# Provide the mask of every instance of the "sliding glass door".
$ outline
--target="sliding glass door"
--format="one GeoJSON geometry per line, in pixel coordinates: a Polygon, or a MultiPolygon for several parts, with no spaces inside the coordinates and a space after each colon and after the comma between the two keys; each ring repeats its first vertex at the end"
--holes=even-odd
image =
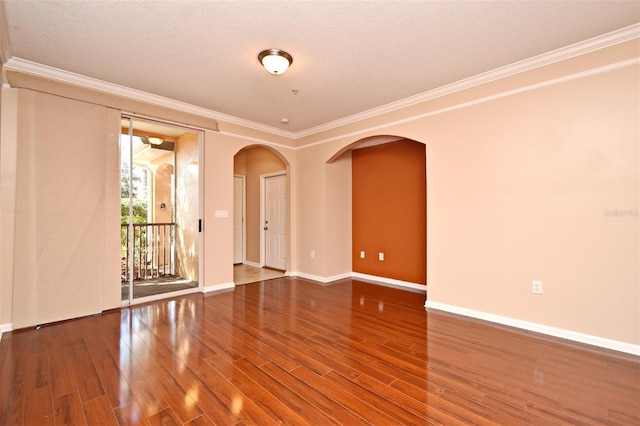
{"type": "Polygon", "coordinates": [[[180,291],[184,292],[198,287],[199,275],[200,231],[199,148],[201,136],[198,132],[155,122],[125,117],[122,121],[122,130],[120,139],[121,157],[121,289],[122,304],[129,304],[135,299],[180,291]]]}

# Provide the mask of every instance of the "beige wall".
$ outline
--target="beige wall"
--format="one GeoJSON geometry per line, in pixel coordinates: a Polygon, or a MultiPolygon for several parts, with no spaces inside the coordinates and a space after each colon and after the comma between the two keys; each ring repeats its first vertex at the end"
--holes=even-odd
{"type": "Polygon", "coordinates": [[[154,222],[157,223],[170,223],[172,220],[171,213],[173,205],[172,194],[172,177],[174,174],[173,157],[173,151],[171,154],[171,159],[163,158],[163,162],[159,164],[154,164],[154,222]],[[162,207],[164,204],[164,210],[162,207]]]}
{"type": "Polygon", "coordinates": [[[301,143],[324,142],[298,150],[298,181],[307,188],[298,192],[299,270],[324,276],[320,261],[305,260],[305,252],[315,245],[319,259],[348,244],[349,236],[326,238],[325,194],[347,183],[327,179],[324,161],[359,139],[375,135],[395,135],[427,143],[427,236],[428,300],[438,303],[637,345],[640,341],[640,327],[638,193],[639,93],[638,45],[637,40],[449,96],[305,138],[301,143]],[[544,296],[531,294],[531,280],[543,280],[544,296]],[[628,213],[619,217],[607,212],[618,210],[628,213]]]}
{"type": "Polygon", "coordinates": [[[198,270],[199,248],[199,221],[200,217],[199,204],[200,200],[199,189],[199,172],[198,133],[186,132],[178,138],[176,144],[175,174],[176,190],[176,215],[175,219],[176,227],[176,242],[175,246],[176,274],[182,277],[197,282],[199,278],[198,270]]]}
{"type": "MultiPolygon", "coordinates": [[[[234,158],[238,152],[245,148],[255,145],[255,138],[244,134],[236,127],[220,122],[220,132],[205,132],[203,170],[204,176],[203,195],[204,209],[204,252],[203,256],[204,270],[204,286],[205,290],[215,289],[233,283],[233,192],[234,158]],[[215,218],[216,210],[229,212],[229,216],[225,218],[215,218]]],[[[295,151],[284,146],[279,145],[273,148],[282,158],[284,163],[292,165],[295,161],[295,151]]],[[[295,227],[295,213],[290,216],[291,227],[295,227]]],[[[291,202],[295,204],[295,196],[290,195],[291,202]]],[[[296,262],[293,254],[288,262],[296,262]]],[[[289,166],[286,173],[290,176],[289,166]]],[[[264,143],[269,143],[268,139],[264,139],[264,143]]],[[[239,162],[235,159],[236,167],[239,162]]],[[[288,207],[290,214],[292,207],[288,207]]]]}
{"type": "Polygon", "coordinates": [[[13,284],[14,262],[15,220],[15,190],[17,166],[17,113],[18,91],[14,89],[4,87],[0,89],[2,107],[0,111],[0,327],[5,328],[12,323],[13,284]]]}
{"type": "MultiPolygon", "coordinates": [[[[205,130],[202,162],[204,223],[203,278],[205,289],[232,283],[234,154],[259,140],[274,147],[286,160],[289,179],[291,255],[288,269],[294,273],[326,279],[348,275],[351,271],[350,159],[348,154],[329,164],[328,160],[346,147],[368,136],[395,135],[427,144],[427,260],[429,301],[640,346],[639,199],[639,98],[638,39],[395,111],[293,141],[220,122],[220,132],[205,130]],[[544,282],[544,296],[531,295],[531,280],[544,282]],[[216,210],[229,211],[229,218],[215,218],[216,210]]],[[[20,280],[15,280],[2,270],[0,317],[4,323],[16,322],[16,311],[8,313],[4,296],[15,290],[36,306],[54,297],[48,288],[41,292],[36,279],[15,268],[20,280]],[[27,283],[20,289],[13,283],[27,283]]],[[[61,108],[37,97],[32,107],[16,109],[7,89],[2,90],[2,152],[11,151],[4,138],[13,131],[5,128],[4,117],[18,117],[20,122],[39,123],[43,113],[76,111],[75,100],[61,108]]],[[[42,213],[24,204],[33,193],[39,208],[56,205],[30,183],[14,211],[3,206],[2,267],[11,255],[7,218],[18,211],[24,224],[33,218],[39,223],[42,213]]],[[[16,244],[16,260],[43,275],[45,269],[60,267],[51,258],[36,262],[32,255],[50,247],[42,244],[50,228],[16,244]]],[[[118,243],[116,230],[113,243],[105,234],[85,243],[104,254],[115,243],[115,288],[103,270],[103,309],[119,306],[118,243]]],[[[103,168],[106,204],[113,179],[117,231],[119,216],[117,194],[117,160],[112,179],[103,168]]],[[[3,201],[12,166],[2,155],[3,201]]],[[[37,80],[38,89],[61,94],[66,88],[37,80]]],[[[79,314],[63,303],[60,308],[66,316],[79,314]]],[[[21,85],[36,84],[31,77],[18,79],[21,85]]],[[[34,162],[19,173],[32,176],[34,162]]],[[[78,221],[75,212],[72,220],[61,222],[68,227],[78,221]]],[[[104,125],[103,141],[109,139],[109,125],[104,125]]],[[[47,139],[40,136],[36,141],[38,150],[47,139]]],[[[91,98],[92,94],[83,89],[78,96],[91,98]]],[[[59,171],[60,163],[44,162],[59,171]]],[[[110,109],[96,106],[108,117],[110,109]]],[[[34,308],[23,306],[30,316],[34,308]]],[[[77,247],[86,246],[80,237],[77,247]]],[[[72,285],[61,294],[74,290],[72,285]]]]}
{"type": "Polygon", "coordinates": [[[260,263],[260,236],[264,226],[260,221],[260,195],[261,175],[280,171],[285,172],[286,168],[282,160],[273,152],[270,149],[262,147],[251,147],[238,152],[234,158],[234,175],[244,175],[246,188],[245,199],[246,202],[245,207],[246,215],[245,219],[246,227],[246,260],[255,263],[260,263]]]}

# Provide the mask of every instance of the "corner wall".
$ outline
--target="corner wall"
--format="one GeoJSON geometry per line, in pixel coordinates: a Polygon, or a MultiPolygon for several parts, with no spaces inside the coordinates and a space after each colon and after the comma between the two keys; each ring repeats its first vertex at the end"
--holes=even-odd
{"type": "MultiPolygon", "coordinates": [[[[512,320],[512,324],[532,324],[566,332],[566,336],[593,337],[596,342],[640,354],[639,190],[640,92],[639,44],[637,39],[428,101],[304,138],[298,151],[301,179],[311,190],[298,193],[300,258],[313,243],[320,259],[347,246],[350,235],[325,237],[327,223],[318,213],[327,194],[342,184],[325,178],[323,163],[345,147],[365,137],[390,134],[426,142],[427,198],[427,237],[428,303],[435,307],[512,320]],[[531,294],[532,280],[543,281],[544,295],[531,294]]],[[[322,276],[323,270],[304,259],[299,270],[322,276]]]]}

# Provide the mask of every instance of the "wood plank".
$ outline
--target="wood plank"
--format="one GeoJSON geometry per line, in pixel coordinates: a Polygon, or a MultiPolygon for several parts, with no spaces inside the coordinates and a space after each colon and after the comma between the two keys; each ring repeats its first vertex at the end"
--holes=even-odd
{"type": "Polygon", "coordinates": [[[85,426],[85,422],[82,402],[77,391],[54,398],[53,402],[54,408],[54,422],[56,426],[85,426]]]}
{"type": "Polygon", "coordinates": [[[301,396],[311,404],[316,407],[338,424],[353,425],[370,424],[343,406],[337,401],[330,398],[307,383],[299,379],[289,372],[284,370],[274,363],[269,363],[261,367],[265,372],[275,379],[284,384],[296,394],[301,396]]]}
{"type": "Polygon", "coordinates": [[[195,294],[24,331],[5,334],[0,342],[0,424],[112,424],[129,425],[172,424],[207,425],[344,424],[640,424],[640,357],[588,346],[445,313],[424,311],[424,295],[347,279],[331,285],[320,285],[304,279],[282,278],[215,294],[195,294]]]}
{"type": "Polygon", "coordinates": [[[120,407],[118,407],[113,410],[119,425],[122,426],[148,426],[149,423],[145,415],[144,415],[142,406],[134,399],[130,404],[120,407]]]}
{"type": "Polygon", "coordinates": [[[87,425],[96,426],[118,426],[118,423],[109,401],[105,394],[90,401],[82,403],[86,419],[87,425]]]}
{"type": "Polygon", "coordinates": [[[41,426],[54,425],[54,421],[53,402],[51,398],[51,389],[48,385],[25,393],[25,407],[23,421],[24,426],[41,426]]]}
{"type": "Polygon", "coordinates": [[[148,417],[148,421],[151,426],[182,426],[182,423],[171,409],[171,408],[167,408],[153,415],[148,417]]]}

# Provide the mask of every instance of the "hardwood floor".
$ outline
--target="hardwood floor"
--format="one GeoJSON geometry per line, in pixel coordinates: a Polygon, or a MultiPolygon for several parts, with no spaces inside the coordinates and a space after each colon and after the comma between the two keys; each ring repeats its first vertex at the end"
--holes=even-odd
{"type": "Polygon", "coordinates": [[[141,424],[145,425],[358,424],[502,424],[640,424],[640,358],[424,310],[424,295],[350,280],[326,286],[299,279],[283,278],[236,287],[234,291],[208,295],[196,294],[25,331],[4,334],[0,346],[0,425],[116,425],[141,424]]]}

